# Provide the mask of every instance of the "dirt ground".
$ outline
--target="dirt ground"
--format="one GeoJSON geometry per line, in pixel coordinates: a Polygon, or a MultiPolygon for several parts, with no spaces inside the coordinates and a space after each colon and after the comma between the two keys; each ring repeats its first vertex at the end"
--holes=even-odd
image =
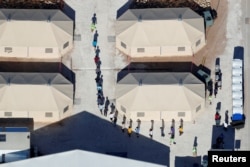
{"type": "Polygon", "coordinates": [[[63,3],[61,0],[48,0],[50,1],[44,0],[0,0],[0,8],[7,8],[11,9],[15,8],[22,9],[42,9],[60,9],[62,7],[63,3]]]}
{"type": "Polygon", "coordinates": [[[134,62],[186,62],[190,62],[190,61],[196,64],[197,66],[201,64],[207,67],[208,68],[213,68],[216,56],[217,57],[223,53],[226,43],[226,32],[227,10],[227,1],[223,0],[211,0],[211,7],[215,9],[217,12],[217,16],[218,16],[214,22],[213,26],[209,27],[206,31],[206,39],[207,43],[205,47],[203,48],[197,53],[192,57],[181,57],[159,58],[148,58],[141,60],[143,59],[128,59],[129,61],[134,62]]]}

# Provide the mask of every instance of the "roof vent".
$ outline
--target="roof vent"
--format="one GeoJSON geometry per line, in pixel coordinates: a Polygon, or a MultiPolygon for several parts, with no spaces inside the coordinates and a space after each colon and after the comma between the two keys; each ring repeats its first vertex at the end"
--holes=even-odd
{"type": "Polygon", "coordinates": [[[9,14],[7,18],[7,21],[10,21],[11,19],[11,14],[9,14]]]}
{"type": "Polygon", "coordinates": [[[140,79],[139,82],[139,86],[143,85],[142,84],[142,79],[140,79]]]}
{"type": "Polygon", "coordinates": [[[12,79],[8,78],[7,83],[7,85],[10,85],[11,80],[12,79]]]}
{"type": "Polygon", "coordinates": [[[142,21],[142,17],[143,16],[139,15],[138,20],[138,22],[141,22],[142,21]]]}
{"type": "Polygon", "coordinates": [[[181,79],[180,78],[179,83],[180,86],[183,85],[183,80],[181,79]]]}
{"type": "Polygon", "coordinates": [[[178,17],[178,20],[181,21],[182,19],[182,15],[181,13],[178,17]]]}
{"type": "Polygon", "coordinates": [[[49,79],[47,84],[50,85],[51,85],[51,79],[49,79]]]}
{"type": "Polygon", "coordinates": [[[51,20],[51,17],[49,15],[47,21],[48,22],[52,21],[51,20]]]}

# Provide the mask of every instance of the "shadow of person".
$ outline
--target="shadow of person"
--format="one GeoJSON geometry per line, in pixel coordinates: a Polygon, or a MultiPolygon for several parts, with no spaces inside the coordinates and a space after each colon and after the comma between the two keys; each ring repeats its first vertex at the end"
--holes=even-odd
{"type": "Polygon", "coordinates": [[[93,41],[97,41],[98,40],[98,36],[99,36],[97,29],[94,34],[93,41]]]}
{"type": "Polygon", "coordinates": [[[198,146],[197,139],[198,139],[196,135],[194,139],[193,147],[197,147],[198,146]]]}
{"type": "Polygon", "coordinates": [[[99,56],[100,52],[101,52],[99,46],[97,46],[95,52],[96,56],[99,56]]]}
{"type": "Polygon", "coordinates": [[[226,110],[225,115],[225,121],[228,125],[229,121],[228,110],[226,110]]]}
{"type": "Polygon", "coordinates": [[[96,13],[94,13],[91,19],[92,20],[92,24],[95,24],[93,25],[97,24],[97,20],[96,13]]]}

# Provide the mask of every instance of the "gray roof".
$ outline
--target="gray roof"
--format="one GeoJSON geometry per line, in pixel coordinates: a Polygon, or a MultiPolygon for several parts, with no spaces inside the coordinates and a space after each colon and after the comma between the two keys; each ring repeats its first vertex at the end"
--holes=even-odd
{"type": "Polygon", "coordinates": [[[196,13],[189,8],[147,8],[143,9],[131,9],[127,10],[124,14],[120,16],[117,20],[121,21],[124,20],[130,20],[128,21],[135,20],[142,20],[140,21],[147,20],[168,20],[172,19],[176,20],[177,18],[182,19],[188,19],[201,18],[201,16],[196,13]]]}
{"type": "Polygon", "coordinates": [[[73,22],[71,19],[60,10],[56,9],[0,9],[0,24],[7,20],[24,21],[49,21],[53,23],[68,33],[72,35],[73,35],[73,27],[69,25],[65,24],[65,22],[73,22]]]}
{"type": "Polygon", "coordinates": [[[143,85],[171,85],[178,85],[183,86],[191,90],[198,95],[204,98],[205,98],[204,89],[204,83],[201,81],[191,73],[187,72],[156,72],[158,73],[150,72],[142,72],[138,73],[130,73],[118,82],[117,87],[121,87],[122,85],[126,85],[126,87],[122,87],[122,88],[117,95],[117,97],[119,97],[126,92],[126,93],[131,90],[133,89],[140,84],[143,85]]]}
{"type": "Polygon", "coordinates": [[[189,8],[147,8],[143,9],[130,9],[128,10],[122,15],[117,19],[117,22],[127,22],[125,23],[120,23],[121,25],[118,24],[116,27],[116,33],[119,34],[132,25],[136,22],[141,21],[141,22],[145,21],[149,21],[174,20],[181,20],[191,25],[197,29],[202,32],[204,31],[204,25],[200,25],[198,20],[202,19],[203,21],[203,18],[195,12],[189,8]]]}
{"type": "Polygon", "coordinates": [[[73,87],[72,83],[59,73],[32,73],[14,72],[0,72],[0,88],[6,85],[17,84],[24,85],[50,85],[54,87],[56,89],[61,92],[68,97],[72,99],[73,99],[73,87]]]}

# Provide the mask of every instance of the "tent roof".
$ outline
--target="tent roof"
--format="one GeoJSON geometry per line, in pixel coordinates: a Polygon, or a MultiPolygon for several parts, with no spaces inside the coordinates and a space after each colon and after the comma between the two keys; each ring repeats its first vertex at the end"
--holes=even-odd
{"type": "Polygon", "coordinates": [[[56,9],[0,9],[0,20],[3,20],[8,21],[6,20],[13,21],[46,21],[50,20],[50,22],[60,22],[58,21],[67,22],[72,22],[72,20],[60,10],[56,9]]]}
{"type": "Polygon", "coordinates": [[[141,21],[156,20],[176,20],[176,18],[179,18],[184,20],[187,19],[201,18],[201,16],[196,13],[189,8],[147,8],[143,9],[130,9],[128,10],[116,20],[121,21],[121,20],[125,21],[129,21],[134,20],[138,21],[140,19],[141,21]]]}
{"type": "Polygon", "coordinates": [[[0,9],[0,46],[33,47],[57,47],[66,42],[73,36],[73,21],[62,12],[61,10],[56,10],[32,9],[0,9]]]}
{"type": "Polygon", "coordinates": [[[63,109],[69,102],[73,100],[73,87],[72,83],[65,79],[61,74],[55,73],[0,73],[0,109],[6,111],[57,111],[63,109]]]}
{"type": "Polygon", "coordinates": [[[127,45],[131,47],[133,46],[136,47],[159,46],[189,46],[193,44],[204,35],[204,22],[202,17],[190,9],[188,8],[152,8],[150,9],[129,9],[122,15],[117,19],[116,28],[116,34],[119,39],[127,45]]]}
{"type": "Polygon", "coordinates": [[[163,165],[160,165],[141,161],[128,159],[115,156],[111,156],[109,155],[79,150],[72,150],[74,151],[69,151],[38,157],[20,161],[3,164],[0,166],[5,167],[33,167],[35,163],[35,167],[45,167],[43,166],[52,167],[56,166],[65,167],[73,166],[76,167],[80,166],[89,167],[94,167],[92,166],[98,167],[102,166],[103,167],[117,166],[122,167],[132,166],[143,167],[163,167],[163,165]]]}
{"type": "Polygon", "coordinates": [[[190,110],[196,107],[204,101],[205,95],[205,88],[203,83],[193,75],[190,73],[130,73],[118,82],[116,89],[116,98],[119,103],[127,109],[131,111],[139,111],[137,110],[146,111],[164,111],[169,110],[173,111],[178,110],[184,110],[182,111],[190,110]]]}

